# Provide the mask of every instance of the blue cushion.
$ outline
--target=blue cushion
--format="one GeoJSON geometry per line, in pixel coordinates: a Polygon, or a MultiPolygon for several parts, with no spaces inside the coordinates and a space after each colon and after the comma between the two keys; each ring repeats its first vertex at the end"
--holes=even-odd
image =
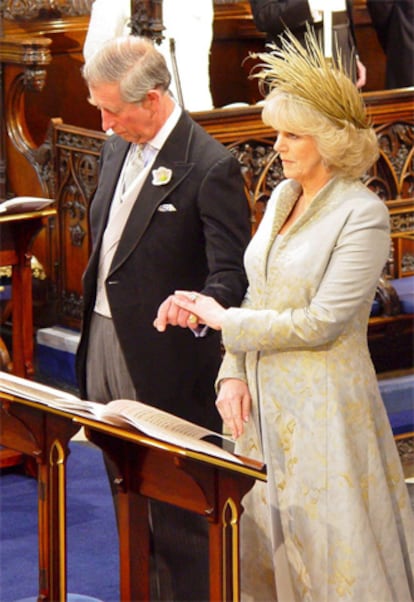
{"type": "Polygon", "coordinates": [[[401,313],[414,313],[414,276],[409,276],[407,277],[390,280],[390,284],[393,286],[396,291],[401,303],[401,313]]]}
{"type": "Polygon", "coordinates": [[[378,384],[394,435],[405,433],[414,432],[414,374],[410,375],[387,379],[380,380],[378,384]]]}
{"type": "Polygon", "coordinates": [[[11,299],[12,297],[12,289],[11,284],[0,284],[0,301],[7,301],[11,299]]]}
{"type": "Polygon", "coordinates": [[[370,315],[371,317],[380,315],[381,311],[381,303],[376,299],[374,299],[374,300],[371,307],[371,311],[370,315]]]}
{"type": "Polygon", "coordinates": [[[414,409],[412,410],[408,410],[401,412],[399,412],[389,415],[390,424],[394,435],[406,434],[414,432],[414,409]]]}

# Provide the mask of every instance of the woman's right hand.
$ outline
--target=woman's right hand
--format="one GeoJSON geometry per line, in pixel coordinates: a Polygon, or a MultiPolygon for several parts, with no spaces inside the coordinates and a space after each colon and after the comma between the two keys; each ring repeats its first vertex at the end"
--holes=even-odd
{"type": "Polygon", "coordinates": [[[244,424],[248,421],[251,407],[251,398],[247,384],[242,380],[234,378],[227,378],[220,381],[220,387],[216,402],[217,408],[223,420],[224,424],[230,432],[233,439],[236,439],[244,433],[244,424]]]}

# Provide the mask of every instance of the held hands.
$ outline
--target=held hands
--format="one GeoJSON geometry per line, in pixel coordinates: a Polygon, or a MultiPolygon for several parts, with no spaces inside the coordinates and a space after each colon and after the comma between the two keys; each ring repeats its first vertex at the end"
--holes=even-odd
{"type": "Polygon", "coordinates": [[[251,399],[247,384],[243,381],[235,378],[229,378],[221,381],[219,393],[216,402],[216,406],[222,418],[225,425],[229,430],[233,438],[236,439],[244,433],[244,425],[248,420],[250,414],[251,404],[251,399]]]}
{"type": "Polygon", "coordinates": [[[160,332],[164,332],[168,325],[197,328],[200,323],[208,325],[211,329],[221,330],[224,314],[226,310],[217,302],[213,298],[198,293],[187,291],[175,291],[175,294],[168,297],[160,306],[153,326],[160,332]]]}
{"type": "MultiPolygon", "coordinates": [[[[164,332],[168,325],[187,327],[195,329],[201,324],[205,324],[216,330],[221,330],[226,309],[212,298],[198,293],[187,291],[176,291],[174,295],[169,296],[160,306],[153,326],[160,332],[164,332]]],[[[236,439],[244,433],[244,424],[248,421],[251,405],[251,399],[247,384],[242,380],[234,378],[229,378],[221,380],[219,393],[216,401],[216,405],[225,425],[230,432],[232,437],[236,439]]]]}
{"type": "Polygon", "coordinates": [[[161,303],[158,309],[157,316],[153,323],[154,327],[160,332],[165,332],[167,325],[175,326],[179,326],[183,328],[189,327],[195,330],[198,326],[198,320],[195,316],[191,317],[190,311],[180,308],[174,301],[174,295],[171,295],[161,303]]]}

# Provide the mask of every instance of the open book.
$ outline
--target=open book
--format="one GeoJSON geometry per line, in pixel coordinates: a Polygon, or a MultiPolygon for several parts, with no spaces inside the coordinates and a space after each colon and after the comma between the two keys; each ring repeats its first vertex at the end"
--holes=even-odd
{"type": "Polygon", "coordinates": [[[23,196],[21,197],[16,197],[6,201],[0,203],[0,214],[5,213],[23,213],[37,211],[43,209],[54,202],[54,199],[37,197],[31,197],[23,196]]]}
{"type": "Polygon", "coordinates": [[[60,409],[78,415],[88,415],[110,424],[123,427],[130,425],[142,433],[156,439],[194,451],[203,453],[235,463],[243,463],[238,457],[229,451],[234,445],[232,440],[220,434],[138,401],[121,399],[112,401],[106,404],[83,400],[69,393],[33,381],[0,371],[0,391],[24,399],[44,404],[55,409],[60,409]]]}

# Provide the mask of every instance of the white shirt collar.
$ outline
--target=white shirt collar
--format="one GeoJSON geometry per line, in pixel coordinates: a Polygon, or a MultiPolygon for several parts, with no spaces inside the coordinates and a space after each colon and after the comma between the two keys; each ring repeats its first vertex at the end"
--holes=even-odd
{"type": "Polygon", "coordinates": [[[158,152],[163,146],[168,137],[176,125],[180,117],[182,112],[182,108],[174,101],[174,108],[172,112],[166,121],[160,129],[152,139],[147,142],[147,144],[158,152]]]}

